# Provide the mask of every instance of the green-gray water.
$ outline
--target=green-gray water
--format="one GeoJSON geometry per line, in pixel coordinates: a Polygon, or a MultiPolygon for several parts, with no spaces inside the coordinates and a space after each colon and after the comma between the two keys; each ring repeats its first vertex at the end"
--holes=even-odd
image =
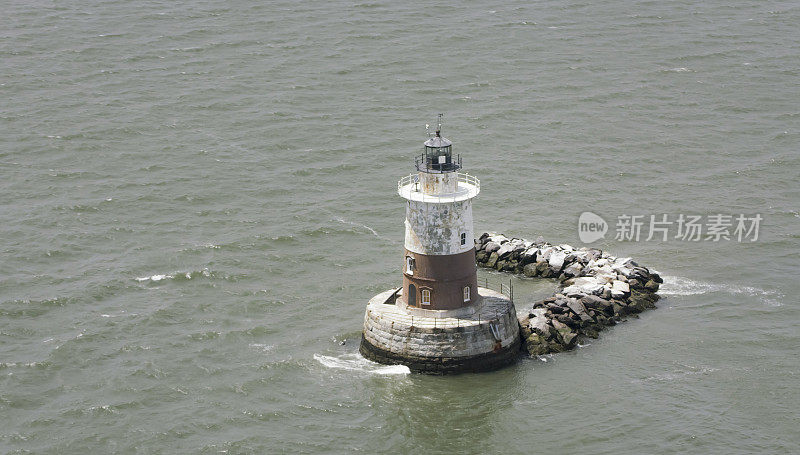
{"type": "MultiPolygon", "coordinates": [[[[12,2],[4,3],[0,21],[0,452],[51,453],[790,453],[800,452],[800,362],[798,254],[800,243],[800,36],[798,3],[774,1],[708,2],[284,2],[12,2]],[[367,298],[400,282],[404,207],[394,182],[410,172],[425,129],[438,112],[446,113],[445,132],[483,188],[475,203],[476,229],[578,245],[577,218],[589,210],[612,222],[622,214],[763,214],[758,242],[614,241],[613,230],[599,246],[658,270],[666,279],[658,309],[610,329],[575,351],[523,362],[496,373],[432,378],[367,364],[356,353],[367,298]]],[[[516,280],[517,307],[553,292],[554,283],[516,280]]]]}

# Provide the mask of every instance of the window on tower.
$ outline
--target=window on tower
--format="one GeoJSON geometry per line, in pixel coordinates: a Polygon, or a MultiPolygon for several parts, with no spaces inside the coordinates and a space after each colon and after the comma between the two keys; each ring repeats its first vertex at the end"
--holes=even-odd
{"type": "Polygon", "coordinates": [[[410,256],[406,256],[406,273],[413,276],[413,272],[415,264],[414,258],[410,256]]]}
{"type": "Polygon", "coordinates": [[[463,289],[463,301],[465,302],[469,302],[470,300],[470,288],[469,286],[465,286],[463,289]]]}
{"type": "Polygon", "coordinates": [[[461,245],[466,245],[466,233],[461,233],[460,238],[461,245]]]}
{"type": "Polygon", "coordinates": [[[421,304],[424,305],[430,305],[431,301],[430,289],[424,289],[422,290],[421,291],[421,304]]]}

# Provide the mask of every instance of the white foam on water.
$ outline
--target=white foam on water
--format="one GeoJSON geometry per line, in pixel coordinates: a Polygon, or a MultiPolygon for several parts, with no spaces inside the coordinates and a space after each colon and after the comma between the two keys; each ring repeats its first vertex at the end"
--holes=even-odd
{"type": "Polygon", "coordinates": [[[718,368],[704,367],[698,367],[686,366],[685,370],[649,376],[642,379],[634,379],[630,381],[633,383],[658,382],[681,380],[688,377],[709,374],[720,370],[718,368]]]}
{"type": "Polygon", "coordinates": [[[136,280],[140,282],[149,281],[157,282],[166,279],[170,278],[168,279],[174,278],[174,275],[162,274],[151,275],[153,276],[143,277],[137,277],[136,280]]]}
{"type": "Polygon", "coordinates": [[[135,278],[136,281],[141,282],[151,281],[152,282],[157,282],[162,281],[168,279],[173,279],[177,276],[181,276],[187,279],[191,279],[198,276],[209,277],[211,276],[211,272],[206,268],[198,271],[180,272],[175,272],[168,274],[157,274],[149,276],[135,278]]]}
{"type": "Polygon", "coordinates": [[[43,363],[34,361],[32,362],[21,363],[15,362],[10,362],[6,363],[0,362],[0,368],[8,368],[20,366],[21,367],[34,367],[43,365],[43,363]]]}
{"type": "Polygon", "coordinates": [[[722,292],[734,295],[746,295],[756,297],[766,304],[773,306],[782,306],[781,299],[785,296],[778,291],[761,289],[756,287],[721,283],[712,283],[692,280],[684,277],[668,276],[662,276],[664,282],[659,289],[658,293],[662,295],[673,295],[680,296],[699,295],[718,292],[722,292]]]}
{"type": "Polygon", "coordinates": [[[410,369],[404,365],[384,365],[373,362],[357,354],[345,354],[340,357],[336,357],[314,354],[314,359],[324,366],[328,368],[338,369],[363,372],[371,374],[388,375],[401,375],[410,374],[410,369]]]}
{"type": "Polygon", "coordinates": [[[269,345],[262,343],[253,343],[249,344],[249,347],[260,350],[266,352],[273,350],[275,346],[273,345],[269,345]]]}
{"type": "Polygon", "coordinates": [[[131,315],[135,317],[136,313],[129,314],[124,310],[121,311],[113,314],[109,313],[103,313],[99,315],[103,318],[113,318],[126,316],[131,315]]]}
{"type": "Polygon", "coordinates": [[[372,233],[375,237],[380,238],[382,238],[374,229],[364,224],[354,222],[346,220],[342,218],[338,217],[334,219],[334,220],[343,224],[347,224],[359,227],[361,227],[367,230],[372,233]]]}

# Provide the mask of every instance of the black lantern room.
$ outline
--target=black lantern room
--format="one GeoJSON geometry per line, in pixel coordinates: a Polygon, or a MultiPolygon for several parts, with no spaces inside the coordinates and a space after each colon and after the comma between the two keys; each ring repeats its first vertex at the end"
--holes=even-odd
{"type": "Polygon", "coordinates": [[[417,158],[416,162],[418,171],[431,172],[450,172],[455,171],[461,168],[461,160],[459,154],[454,158],[452,154],[452,145],[451,141],[441,136],[441,113],[438,126],[434,136],[424,143],[424,153],[417,158]]]}

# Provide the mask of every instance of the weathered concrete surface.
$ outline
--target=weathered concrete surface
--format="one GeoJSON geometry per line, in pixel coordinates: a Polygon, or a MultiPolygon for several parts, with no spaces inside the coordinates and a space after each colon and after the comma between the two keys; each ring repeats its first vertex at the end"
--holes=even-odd
{"type": "Polygon", "coordinates": [[[483,288],[478,288],[482,301],[472,314],[460,314],[454,317],[452,313],[442,312],[440,317],[421,316],[410,314],[399,306],[383,304],[394,290],[386,291],[372,298],[367,306],[360,352],[367,358],[382,363],[407,365],[413,371],[437,374],[492,370],[511,363],[518,357],[520,344],[519,325],[513,303],[506,297],[498,292],[483,288]]]}
{"type": "Polygon", "coordinates": [[[576,249],[569,245],[550,245],[540,238],[533,242],[522,239],[510,239],[501,234],[485,233],[476,242],[476,260],[478,265],[512,273],[521,273],[528,277],[558,278],[561,286],[554,296],[532,304],[532,308],[520,320],[522,345],[530,355],[539,355],[563,351],[575,347],[580,337],[597,338],[599,332],[606,326],[613,325],[646,309],[653,308],[659,297],[656,293],[662,280],[657,273],[639,265],[630,258],[617,258],[597,249],[585,248],[576,249]]]}
{"type": "Polygon", "coordinates": [[[457,193],[458,189],[458,176],[457,172],[430,173],[426,172],[419,172],[419,183],[421,191],[426,194],[433,195],[445,195],[457,193]]]}
{"type": "Polygon", "coordinates": [[[472,373],[492,371],[514,363],[520,357],[520,339],[516,338],[514,343],[499,350],[468,357],[449,357],[445,356],[434,358],[409,354],[400,355],[394,352],[379,348],[372,344],[363,335],[360,347],[360,353],[366,358],[375,362],[392,365],[401,364],[408,366],[412,372],[432,374],[443,374],[472,373]]]}
{"type": "Polygon", "coordinates": [[[434,173],[421,172],[405,177],[398,182],[398,194],[406,200],[405,239],[405,249],[419,254],[434,255],[446,255],[463,253],[472,249],[474,236],[472,212],[472,200],[480,193],[480,181],[471,175],[454,172],[434,173]]]}
{"type": "Polygon", "coordinates": [[[435,204],[411,200],[407,201],[405,225],[405,248],[416,253],[430,255],[449,255],[463,253],[472,249],[474,235],[473,228],[472,201],[468,199],[463,201],[435,204]],[[461,245],[461,234],[464,234],[465,242],[461,245]]]}

